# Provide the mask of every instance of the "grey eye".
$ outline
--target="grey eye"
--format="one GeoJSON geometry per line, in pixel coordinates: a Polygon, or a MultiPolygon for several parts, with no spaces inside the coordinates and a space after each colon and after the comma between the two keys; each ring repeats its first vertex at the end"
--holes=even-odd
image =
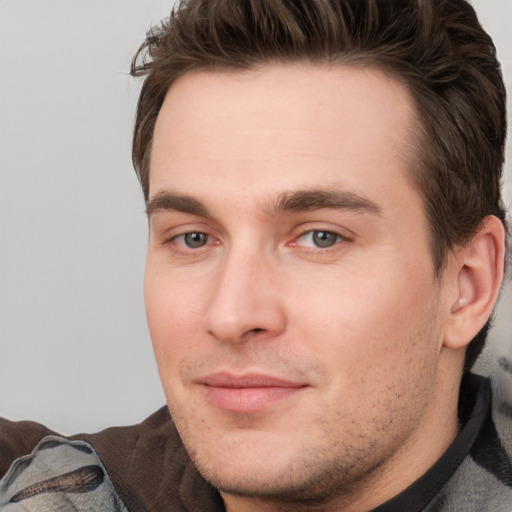
{"type": "Polygon", "coordinates": [[[183,240],[186,246],[193,249],[202,247],[207,244],[208,240],[208,235],[204,233],[196,232],[191,232],[193,233],[188,233],[184,235],[183,240]]]}
{"type": "Polygon", "coordinates": [[[312,234],[312,240],[315,245],[322,248],[330,247],[336,244],[339,240],[339,236],[338,234],[326,231],[314,231],[312,234]]]}

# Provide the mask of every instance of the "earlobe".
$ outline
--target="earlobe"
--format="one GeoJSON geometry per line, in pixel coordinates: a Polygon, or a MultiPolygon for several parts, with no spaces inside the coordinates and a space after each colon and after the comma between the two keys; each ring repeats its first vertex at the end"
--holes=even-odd
{"type": "Polygon", "coordinates": [[[448,348],[457,349],[465,347],[485,324],[491,315],[498,297],[503,278],[505,251],[505,232],[503,224],[497,217],[489,216],[484,219],[479,229],[467,245],[460,249],[457,255],[457,291],[455,298],[451,301],[449,314],[450,320],[447,324],[444,339],[444,346],[448,348]]]}

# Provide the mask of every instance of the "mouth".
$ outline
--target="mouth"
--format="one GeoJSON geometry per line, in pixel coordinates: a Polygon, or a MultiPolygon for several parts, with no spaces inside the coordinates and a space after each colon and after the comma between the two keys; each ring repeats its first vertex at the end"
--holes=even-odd
{"type": "Polygon", "coordinates": [[[261,411],[281,401],[293,398],[307,388],[308,384],[290,381],[262,374],[251,374],[237,375],[223,372],[209,375],[199,380],[198,382],[207,401],[212,405],[226,411],[244,413],[261,411]]]}

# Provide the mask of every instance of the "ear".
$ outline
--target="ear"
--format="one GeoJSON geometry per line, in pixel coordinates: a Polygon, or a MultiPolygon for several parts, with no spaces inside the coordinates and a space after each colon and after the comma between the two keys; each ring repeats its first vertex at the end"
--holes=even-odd
{"type": "Polygon", "coordinates": [[[444,335],[444,347],[458,349],[466,346],[483,327],[491,315],[499,294],[503,279],[506,239],[504,225],[496,216],[488,216],[483,221],[480,227],[469,243],[457,252],[447,271],[454,275],[456,284],[452,289],[448,302],[449,316],[444,335]]]}

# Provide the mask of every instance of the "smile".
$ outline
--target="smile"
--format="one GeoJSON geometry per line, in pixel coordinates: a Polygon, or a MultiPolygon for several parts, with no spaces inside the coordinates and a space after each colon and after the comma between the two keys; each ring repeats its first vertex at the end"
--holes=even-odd
{"type": "Polygon", "coordinates": [[[261,411],[278,402],[296,395],[307,388],[306,384],[293,382],[258,374],[251,374],[236,376],[226,373],[219,373],[210,375],[199,381],[206,399],[210,404],[226,411],[244,413],[261,411]]]}

